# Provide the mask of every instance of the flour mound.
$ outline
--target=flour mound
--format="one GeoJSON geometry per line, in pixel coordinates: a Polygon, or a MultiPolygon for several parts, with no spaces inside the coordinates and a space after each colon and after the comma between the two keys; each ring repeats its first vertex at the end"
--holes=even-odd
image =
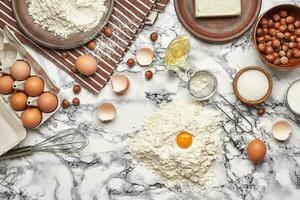
{"type": "Polygon", "coordinates": [[[71,34],[90,30],[98,24],[106,10],[105,0],[27,0],[28,8],[29,15],[33,18],[34,22],[39,25],[43,28],[56,34],[64,38],[71,34]]]}
{"type": "Polygon", "coordinates": [[[220,129],[218,128],[219,118],[219,113],[214,110],[204,107],[200,104],[195,102],[173,102],[166,105],[162,106],[151,116],[147,119],[144,125],[144,129],[134,137],[130,145],[131,152],[134,158],[151,168],[159,175],[163,178],[168,186],[172,186],[176,184],[185,184],[189,183],[203,186],[207,184],[213,184],[214,180],[212,173],[211,167],[213,163],[220,155],[221,144],[219,134],[220,129]],[[187,149],[180,149],[176,143],[176,135],[182,130],[187,131],[193,135],[193,143],[191,147],[187,149]]]}

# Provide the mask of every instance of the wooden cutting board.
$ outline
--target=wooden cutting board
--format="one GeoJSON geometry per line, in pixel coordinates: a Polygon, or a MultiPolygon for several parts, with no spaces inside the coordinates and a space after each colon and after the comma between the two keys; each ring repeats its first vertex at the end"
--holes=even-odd
{"type": "Polygon", "coordinates": [[[218,43],[223,43],[228,42],[243,35],[255,22],[260,12],[261,6],[261,0],[241,0],[242,10],[241,15],[236,17],[226,17],[204,18],[195,18],[195,0],[174,0],[175,8],[178,17],[181,22],[186,28],[189,31],[198,38],[207,42],[218,43]]]}

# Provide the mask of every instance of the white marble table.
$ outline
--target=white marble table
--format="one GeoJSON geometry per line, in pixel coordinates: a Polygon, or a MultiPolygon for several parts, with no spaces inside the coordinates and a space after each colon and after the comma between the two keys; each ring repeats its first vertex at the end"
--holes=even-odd
{"type": "MultiPolygon", "coordinates": [[[[224,153],[221,162],[216,165],[216,176],[219,181],[218,186],[207,192],[209,197],[202,197],[191,191],[184,191],[179,188],[166,188],[160,178],[156,176],[148,169],[142,167],[133,160],[128,149],[130,135],[138,134],[144,120],[160,103],[181,100],[191,100],[184,85],[176,78],[169,77],[162,66],[165,49],[170,41],[178,35],[189,34],[179,22],[174,11],[172,1],[153,27],[146,27],[139,36],[124,60],[134,54],[135,50],[139,48],[152,45],[148,38],[152,31],[157,31],[160,36],[159,41],[153,45],[157,53],[157,59],[152,67],[156,70],[153,81],[146,81],[143,75],[145,69],[137,66],[129,70],[124,62],[119,66],[118,71],[129,76],[132,84],[129,92],[125,95],[120,97],[112,93],[110,84],[96,97],[84,90],[79,96],[82,105],[60,111],[39,129],[29,132],[27,139],[20,145],[33,144],[59,131],[71,128],[77,128],[83,131],[89,138],[89,145],[79,154],[66,155],[62,154],[38,153],[28,157],[0,162],[0,199],[19,200],[23,199],[30,200],[41,199],[50,200],[54,199],[67,200],[72,199],[97,200],[173,200],[210,199],[223,199],[238,200],[243,199],[254,200],[300,200],[300,138],[299,119],[288,110],[284,103],[284,93],[290,83],[300,77],[300,69],[285,73],[272,71],[263,64],[258,57],[252,44],[250,31],[234,42],[222,45],[211,45],[192,38],[191,60],[193,65],[200,69],[208,69],[214,72],[220,81],[220,92],[242,109],[246,115],[251,116],[255,125],[255,132],[250,134],[237,132],[224,116],[224,129],[222,136],[224,153]],[[257,117],[256,110],[246,108],[238,103],[232,93],[232,79],[237,70],[250,65],[256,65],[264,67],[273,74],[274,88],[272,97],[263,105],[266,109],[266,114],[262,117],[257,117]],[[262,164],[255,167],[246,159],[245,148],[248,142],[255,137],[263,139],[268,145],[267,157],[262,164]],[[294,131],[291,138],[285,143],[276,142],[270,135],[271,125],[276,119],[286,119],[293,124],[294,131]],[[116,105],[118,112],[117,120],[106,125],[99,122],[96,116],[97,105],[108,100],[116,105]]],[[[74,95],[72,91],[73,80],[69,76],[33,51],[34,55],[45,68],[53,79],[62,89],[64,97],[72,99],[74,95]]],[[[275,4],[286,1],[263,0],[262,11],[275,4]]],[[[295,3],[300,3],[300,0],[294,0],[295,3]]]]}

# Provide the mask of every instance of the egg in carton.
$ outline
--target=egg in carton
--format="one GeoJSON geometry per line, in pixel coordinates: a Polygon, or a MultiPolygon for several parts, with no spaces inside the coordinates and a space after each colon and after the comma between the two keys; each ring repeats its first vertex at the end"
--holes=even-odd
{"type": "Polygon", "coordinates": [[[7,131],[0,131],[0,155],[12,148],[25,138],[26,134],[26,128],[32,128],[36,129],[44,123],[48,119],[59,109],[61,100],[60,92],[59,88],[55,85],[42,68],[32,57],[27,51],[21,43],[6,26],[3,31],[0,28],[0,127],[7,131]]]}

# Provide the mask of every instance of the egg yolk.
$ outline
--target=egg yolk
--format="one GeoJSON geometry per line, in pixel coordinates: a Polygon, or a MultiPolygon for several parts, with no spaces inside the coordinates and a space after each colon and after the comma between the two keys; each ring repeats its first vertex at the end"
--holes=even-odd
{"type": "Polygon", "coordinates": [[[193,140],[193,136],[189,133],[184,131],[182,132],[181,132],[177,135],[176,140],[177,144],[180,148],[185,149],[189,148],[192,144],[193,140]]]}

